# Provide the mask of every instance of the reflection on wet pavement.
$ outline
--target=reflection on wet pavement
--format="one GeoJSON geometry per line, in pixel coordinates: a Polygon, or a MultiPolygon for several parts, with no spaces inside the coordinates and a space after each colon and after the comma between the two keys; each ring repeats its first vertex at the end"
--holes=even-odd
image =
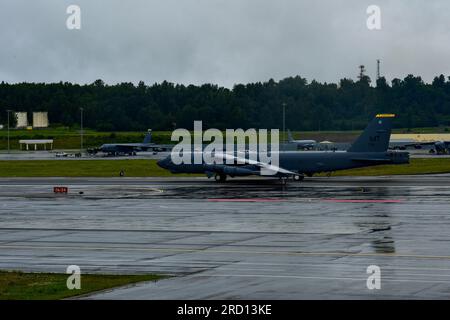
{"type": "Polygon", "coordinates": [[[64,272],[66,265],[79,264],[84,272],[139,273],[159,272],[178,276],[155,284],[145,284],[100,294],[96,298],[160,299],[213,298],[285,299],[308,298],[447,298],[450,291],[450,177],[415,180],[405,178],[369,180],[363,179],[317,179],[307,183],[282,185],[275,183],[242,182],[219,186],[208,181],[183,180],[177,181],[126,180],[122,183],[108,183],[99,180],[85,181],[61,180],[56,183],[69,186],[69,195],[52,194],[52,183],[0,183],[0,269],[64,272]],[[370,265],[379,265],[382,271],[382,290],[368,290],[366,268],[370,265]]]}

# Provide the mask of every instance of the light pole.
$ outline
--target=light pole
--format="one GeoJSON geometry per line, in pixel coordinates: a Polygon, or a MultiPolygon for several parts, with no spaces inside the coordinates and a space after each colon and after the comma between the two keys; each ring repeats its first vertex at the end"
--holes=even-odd
{"type": "Polygon", "coordinates": [[[80,119],[80,153],[82,153],[83,147],[83,109],[81,106],[80,111],[81,114],[80,119]]]}
{"type": "Polygon", "coordinates": [[[286,103],[282,103],[283,111],[283,142],[285,142],[285,111],[286,103]]]}
{"type": "Polygon", "coordinates": [[[13,110],[6,110],[7,112],[7,139],[8,155],[10,152],[10,112],[13,110]]]}

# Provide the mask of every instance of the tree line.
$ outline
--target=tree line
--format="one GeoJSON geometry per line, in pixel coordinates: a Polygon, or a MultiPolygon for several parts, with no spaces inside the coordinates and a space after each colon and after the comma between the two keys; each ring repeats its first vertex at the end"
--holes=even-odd
{"type": "Polygon", "coordinates": [[[84,108],[83,117],[84,126],[102,131],[136,131],[151,128],[155,130],[171,130],[178,127],[192,129],[194,120],[203,120],[203,128],[280,128],[282,124],[282,109],[284,103],[286,111],[286,127],[295,130],[343,130],[362,129],[370,118],[379,113],[394,113],[399,114],[394,125],[401,128],[450,126],[450,77],[436,76],[431,83],[425,83],[420,76],[409,75],[403,79],[393,79],[389,84],[383,76],[371,84],[371,78],[365,76],[356,81],[345,78],[336,83],[321,83],[314,80],[310,82],[299,76],[286,78],[277,82],[272,79],[265,82],[238,84],[230,89],[211,84],[191,85],[174,84],[165,81],[151,85],[127,83],[108,85],[101,80],[85,85],[73,84],[68,82],[50,83],[25,83],[9,84],[4,82],[0,83],[0,123],[6,124],[7,110],[24,111],[47,111],[50,124],[77,127],[80,123],[80,108],[84,108]]]}

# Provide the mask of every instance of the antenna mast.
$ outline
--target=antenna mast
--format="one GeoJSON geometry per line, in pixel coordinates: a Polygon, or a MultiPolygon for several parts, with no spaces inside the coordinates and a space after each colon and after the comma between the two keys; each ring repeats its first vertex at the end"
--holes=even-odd
{"type": "Polygon", "coordinates": [[[380,79],[380,59],[377,59],[377,80],[380,79]]]}

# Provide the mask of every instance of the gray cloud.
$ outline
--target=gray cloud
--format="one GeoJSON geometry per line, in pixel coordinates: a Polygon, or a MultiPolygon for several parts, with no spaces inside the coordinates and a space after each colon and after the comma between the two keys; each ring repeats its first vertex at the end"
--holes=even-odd
{"type": "Polygon", "coordinates": [[[89,83],[99,78],[110,84],[124,81],[153,83],[165,80],[184,84],[210,82],[230,87],[234,84],[281,78],[298,74],[311,80],[334,82],[343,77],[356,78],[358,65],[365,64],[370,76],[374,78],[377,58],[382,59],[382,74],[390,79],[411,73],[422,76],[427,82],[440,73],[450,75],[450,48],[448,15],[450,4],[447,0],[424,1],[352,0],[305,1],[297,0],[130,0],[74,0],[70,1],[52,0],[2,0],[0,15],[0,80],[10,82],[33,81],[45,82],[66,81],[89,83]],[[366,7],[371,4],[380,5],[382,12],[382,31],[369,31],[366,27],[366,7]],[[78,4],[82,11],[82,30],[69,31],[65,26],[67,6],[71,4],[78,4]]]}

